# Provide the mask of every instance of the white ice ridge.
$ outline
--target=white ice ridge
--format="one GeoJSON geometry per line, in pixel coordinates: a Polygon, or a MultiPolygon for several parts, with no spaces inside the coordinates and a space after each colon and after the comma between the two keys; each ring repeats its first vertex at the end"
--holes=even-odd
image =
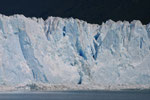
{"type": "Polygon", "coordinates": [[[51,84],[69,84],[73,85],[82,84],[91,85],[96,84],[101,86],[105,85],[111,86],[119,84],[137,86],[150,85],[150,24],[146,25],[142,25],[140,21],[137,20],[130,23],[126,21],[122,22],[122,21],[115,22],[111,20],[106,21],[106,23],[102,23],[102,25],[92,24],[77,19],[69,18],[50,17],[45,21],[41,18],[27,18],[22,15],[17,15],[9,16],[0,15],[0,86],[15,86],[21,84],[30,84],[34,83],[51,84]]]}

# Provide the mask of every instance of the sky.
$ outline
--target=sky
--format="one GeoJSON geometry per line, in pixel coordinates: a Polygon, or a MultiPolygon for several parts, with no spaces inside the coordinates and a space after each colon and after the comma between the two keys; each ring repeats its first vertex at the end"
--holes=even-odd
{"type": "Polygon", "coordinates": [[[41,17],[44,19],[45,19],[49,16],[55,16],[60,17],[67,18],[71,17],[76,18],[87,21],[87,22],[91,23],[102,24],[100,23],[107,21],[105,20],[111,19],[115,21],[122,20],[120,21],[128,20],[126,21],[138,20],[142,20],[140,21],[144,24],[148,24],[150,21],[150,0],[0,0],[0,13],[2,14],[9,15],[18,14],[22,14],[26,16],[27,17],[41,17]]]}

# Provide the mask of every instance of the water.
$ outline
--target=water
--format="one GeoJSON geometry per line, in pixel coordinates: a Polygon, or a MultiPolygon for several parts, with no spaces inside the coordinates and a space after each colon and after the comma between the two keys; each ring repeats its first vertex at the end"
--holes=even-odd
{"type": "Polygon", "coordinates": [[[150,100],[150,90],[141,90],[143,91],[137,90],[138,91],[132,90],[128,90],[124,91],[76,91],[60,92],[43,92],[39,93],[35,92],[25,93],[0,93],[0,100],[150,100]]]}

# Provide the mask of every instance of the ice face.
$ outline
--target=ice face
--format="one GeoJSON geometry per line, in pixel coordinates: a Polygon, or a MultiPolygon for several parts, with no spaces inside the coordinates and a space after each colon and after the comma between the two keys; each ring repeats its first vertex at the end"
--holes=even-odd
{"type": "Polygon", "coordinates": [[[141,21],[133,21],[130,23],[126,21],[122,22],[120,21],[116,22],[109,20],[101,25],[93,24],[88,24],[87,22],[72,18],[64,19],[57,17],[50,17],[46,20],[34,18],[27,18],[22,15],[16,15],[8,17],[0,14],[0,80],[0,84],[12,85],[34,83],[62,84],[96,84],[107,85],[124,84],[141,85],[145,85],[150,84],[150,24],[146,25],[142,25],[141,21]]]}

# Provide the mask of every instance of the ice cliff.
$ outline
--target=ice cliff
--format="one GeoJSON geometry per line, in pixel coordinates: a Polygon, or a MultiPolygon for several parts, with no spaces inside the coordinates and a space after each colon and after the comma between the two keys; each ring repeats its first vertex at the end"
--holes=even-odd
{"type": "Polygon", "coordinates": [[[130,23],[126,21],[123,22],[121,21],[116,22],[109,20],[101,25],[94,24],[90,24],[84,21],[76,19],[71,18],[65,19],[57,17],[50,17],[46,20],[39,18],[27,18],[22,15],[6,16],[0,14],[0,85],[11,85],[26,84],[35,83],[58,84],[86,84],[93,85],[91,84],[110,85],[122,84],[131,85],[150,85],[150,24],[146,25],[142,25],[141,21],[133,21],[130,23]]]}

